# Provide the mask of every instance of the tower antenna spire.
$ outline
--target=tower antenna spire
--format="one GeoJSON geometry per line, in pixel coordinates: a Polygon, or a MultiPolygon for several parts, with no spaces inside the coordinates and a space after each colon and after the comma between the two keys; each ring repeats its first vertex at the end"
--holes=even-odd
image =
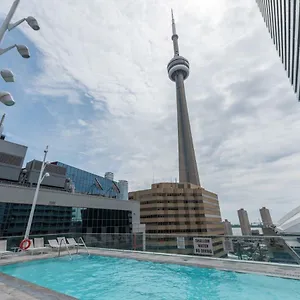
{"type": "Polygon", "coordinates": [[[172,34],[175,35],[176,35],[176,27],[174,18],[173,9],[171,9],[172,24],[172,34]]]}
{"type": "Polygon", "coordinates": [[[172,36],[174,52],[174,56],[179,56],[179,49],[178,40],[178,36],[176,32],[176,27],[174,18],[173,9],[171,9],[172,25],[172,36]]]}

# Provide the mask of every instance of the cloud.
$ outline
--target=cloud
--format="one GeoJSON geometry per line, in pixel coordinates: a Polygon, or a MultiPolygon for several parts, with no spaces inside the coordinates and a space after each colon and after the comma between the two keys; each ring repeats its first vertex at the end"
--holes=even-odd
{"type": "MultiPolygon", "coordinates": [[[[167,77],[166,66],[172,55],[170,8],[174,9],[179,37],[180,52],[190,60],[191,72],[185,85],[200,177],[203,187],[219,194],[223,217],[237,222],[236,210],[242,207],[247,209],[253,222],[259,218],[258,209],[262,206],[269,207],[275,219],[279,219],[283,213],[297,206],[298,198],[297,172],[300,166],[298,145],[300,141],[298,104],[256,4],[254,0],[236,1],[222,0],[181,2],[176,0],[160,1],[101,1],[91,0],[87,3],[79,0],[47,1],[32,0],[21,3],[16,16],[33,15],[39,19],[41,29],[38,33],[25,26],[19,27],[36,47],[39,54],[35,58],[41,71],[28,74],[32,79],[26,89],[26,103],[20,104],[26,113],[32,105],[38,105],[33,113],[49,117],[49,124],[46,131],[42,121],[38,127],[30,120],[34,132],[29,137],[30,145],[51,143],[49,153],[53,158],[99,174],[109,171],[115,172],[117,178],[129,180],[131,190],[149,187],[153,181],[169,181],[178,177],[175,86],[167,77]]],[[[1,1],[0,16],[7,11],[11,0],[1,1]]],[[[25,132],[15,129],[12,135],[22,137],[25,132]]]]}

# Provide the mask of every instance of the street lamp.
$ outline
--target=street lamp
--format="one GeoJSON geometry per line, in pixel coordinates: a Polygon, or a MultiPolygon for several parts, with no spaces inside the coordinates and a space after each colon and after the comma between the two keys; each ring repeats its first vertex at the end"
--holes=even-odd
{"type": "Polygon", "coordinates": [[[4,91],[0,91],[0,103],[1,101],[4,105],[9,106],[11,106],[15,104],[15,102],[12,96],[9,92],[4,91]]]}
{"type": "MultiPolygon", "coordinates": [[[[13,3],[9,12],[2,24],[0,28],[0,45],[2,41],[6,32],[6,31],[10,31],[25,21],[32,29],[36,31],[40,29],[40,27],[37,21],[33,16],[29,16],[18,21],[14,23],[10,23],[13,17],[20,2],[20,0],[15,0],[13,3]]],[[[16,44],[5,48],[0,48],[0,55],[4,54],[14,48],[16,48],[18,52],[22,57],[27,59],[30,58],[29,48],[25,45],[16,44]]],[[[2,70],[1,73],[2,78],[7,82],[14,82],[14,75],[12,71],[8,70],[2,70]],[[3,74],[4,71],[4,76],[3,74]]],[[[15,103],[13,100],[8,102],[6,101],[2,101],[0,97],[0,102],[8,106],[14,105],[15,103]]],[[[8,92],[0,92],[1,93],[5,93],[10,95],[9,97],[12,99],[12,96],[8,92]]]]}
{"type": "Polygon", "coordinates": [[[5,82],[14,82],[14,76],[13,72],[8,69],[4,69],[0,71],[0,73],[2,77],[5,82]]]}
{"type": "Polygon", "coordinates": [[[48,151],[48,145],[44,151],[44,156],[40,172],[38,179],[36,188],[35,192],[31,209],[28,221],[27,226],[25,233],[24,240],[28,240],[28,239],[30,232],[34,214],[35,209],[37,201],[41,182],[43,181],[45,177],[49,177],[50,175],[48,172],[44,173],[46,166],[50,163],[46,163],[46,158],[48,151]]]}

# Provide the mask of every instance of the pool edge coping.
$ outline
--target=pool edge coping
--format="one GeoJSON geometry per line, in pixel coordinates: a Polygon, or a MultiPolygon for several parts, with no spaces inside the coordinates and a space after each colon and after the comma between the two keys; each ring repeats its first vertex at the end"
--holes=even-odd
{"type": "MultiPolygon", "coordinates": [[[[171,264],[181,265],[190,267],[215,269],[220,271],[233,272],[245,274],[250,274],[289,279],[300,281],[300,265],[294,265],[248,261],[244,261],[229,259],[216,258],[179,254],[140,251],[104,248],[88,248],[90,255],[128,259],[132,259],[140,261],[148,261],[156,263],[171,264]]],[[[57,299],[62,300],[73,300],[77,298],[64,294],[13,276],[0,272],[0,281],[8,286],[36,298],[34,299],[51,300],[57,299]]],[[[9,265],[49,259],[57,257],[57,252],[51,252],[46,254],[17,256],[6,258],[0,260],[0,267],[9,265]]],[[[60,256],[68,256],[67,252],[63,251],[60,256]]],[[[86,252],[80,251],[78,255],[86,255],[86,252]]]]}
{"type": "Polygon", "coordinates": [[[225,271],[248,274],[254,274],[258,275],[289,279],[300,280],[300,265],[294,265],[272,263],[251,261],[244,261],[228,259],[204,257],[188,255],[178,254],[161,253],[138,251],[102,248],[92,249],[91,254],[113,257],[135,259],[141,261],[150,261],[160,263],[178,264],[191,267],[217,269],[221,271],[225,271]],[[259,266],[264,267],[259,270],[248,267],[259,266]],[[291,269],[295,269],[289,273],[285,273],[291,269]],[[298,272],[291,274],[296,269],[298,272]],[[236,268],[239,266],[245,266],[242,268],[236,268]],[[210,264],[204,263],[206,262],[210,262],[210,264]],[[265,270],[269,268],[269,272],[265,270]],[[136,256],[138,254],[141,256],[136,256]],[[132,254],[136,255],[132,256],[132,254]],[[122,255],[115,255],[120,254],[122,255]]]}
{"type": "Polygon", "coordinates": [[[73,297],[42,286],[36,284],[10,275],[0,272],[0,282],[2,283],[7,287],[12,288],[18,291],[26,294],[34,298],[34,299],[49,300],[77,300],[79,299],[73,297]]]}

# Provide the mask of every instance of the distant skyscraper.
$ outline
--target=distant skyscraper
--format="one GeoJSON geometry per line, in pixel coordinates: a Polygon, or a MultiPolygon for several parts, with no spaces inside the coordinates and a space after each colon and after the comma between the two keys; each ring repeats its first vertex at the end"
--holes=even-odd
{"type": "Polygon", "coordinates": [[[224,227],[224,231],[225,235],[233,235],[233,232],[231,222],[229,222],[226,218],[224,222],[223,221],[224,227]]]}
{"type": "Polygon", "coordinates": [[[198,172],[191,130],[185,92],[184,81],[189,75],[189,63],[187,59],[179,55],[178,34],[177,36],[174,18],[172,13],[172,36],[174,52],[174,56],[168,64],[167,67],[169,78],[176,83],[177,116],[178,134],[179,169],[179,182],[186,182],[201,186],[200,183],[198,172]]]}
{"type": "Polygon", "coordinates": [[[242,208],[243,209],[238,210],[238,215],[240,223],[241,231],[242,231],[242,235],[251,235],[251,229],[248,216],[247,211],[242,208]]]}
{"type": "Polygon", "coordinates": [[[300,0],[256,0],[261,13],[281,59],[296,94],[299,102],[300,100],[300,95],[299,91],[300,87],[299,68],[300,61],[299,57],[300,41],[300,0]]]}
{"type": "Polygon", "coordinates": [[[264,228],[265,227],[273,225],[272,219],[270,213],[269,209],[265,208],[267,207],[263,207],[260,209],[260,213],[262,220],[264,228]]]}

